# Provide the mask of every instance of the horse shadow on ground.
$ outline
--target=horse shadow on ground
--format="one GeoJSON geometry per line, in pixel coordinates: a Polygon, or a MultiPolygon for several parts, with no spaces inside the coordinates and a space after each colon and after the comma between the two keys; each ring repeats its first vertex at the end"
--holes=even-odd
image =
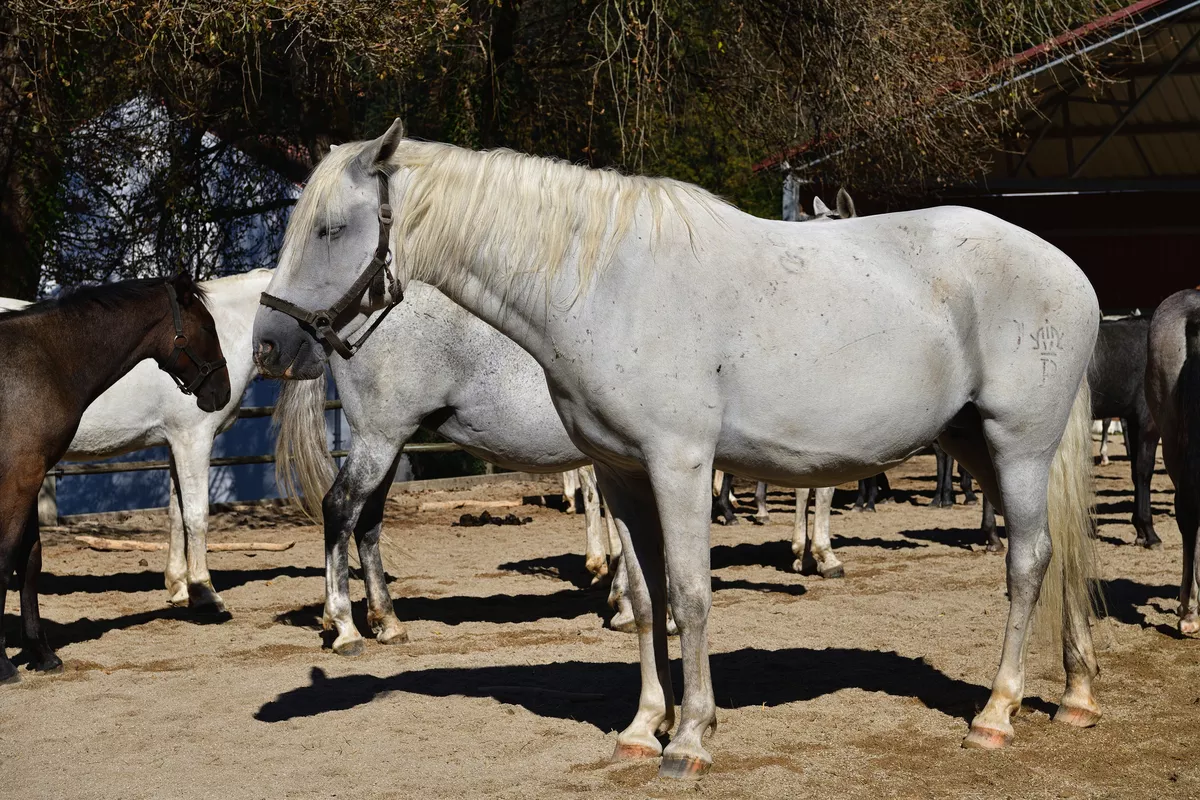
{"type": "MultiPolygon", "coordinates": [[[[604,731],[620,730],[630,720],[639,691],[639,666],[634,663],[568,661],[542,664],[457,668],[435,668],[402,672],[387,677],[359,674],[330,678],[318,667],[311,669],[310,684],[286,691],[262,705],[253,717],[262,722],[273,723],[355,708],[400,691],[434,697],[458,696],[495,699],[504,703],[520,705],[539,716],[580,721],[604,731]],[[566,691],[561,687],[586,687],[586,692],[566,691]]],[[[914,698],[929,708],[968,723],[988,699],[988,688],[949,677],[921,659],[886,652],[849,648],[764,650],[751,648],[710,656],[717,705],[726,709],[773,706],[810,700],[844,689],[856,688],[900,698],[914,698]]],[[[1055,706],[1039,698],[1026,698],[1025,706],[1052,714],[1055,706]]],[[[677,704],[683,683],[678,659],[671,664],[677,704]]]]}
{"type": "MultiPolygon", "coordinates": [[[[899,533],[907,539],[913,539],[961,549],[970,550],[986,545],[987,541],[986,536],[979,527],[967,528],[906,530],[899,533]]],[[[1002,526],[998,526],[997,531],[1002,539],[1006,537],[1002,526]]]]}
{"type": "Polygon", "coordinates": [[[1178,600],[1179,589],[1176,585],[1166,584],[1151,585],[1140,583],[1124,578],[1100,581],[1100,589],[1104,604],[1101,615],[1125,624],[1135,625],[1145,629],[1153,629],[1172,638],[1184,638],[1176,628],[1162,623],[1155,624],[1148,621],[1144,613],[1138,610],[1141,606],[1154,605],[1165,613],[1171,613],[1178,600]],[[1154,603],[1156,599],[1164,602],[1154,603]]]}
{"type": "MultiPolygon", "coordinates": [[[[580,589],[565,589],[549,594],[499,594],[483,597],[471,596],[405,597],[393,598],[393,604],[398,618],[404,622],[418,621],[437,622],[451,626],[469,622],[512,624],[534,622],[544,619],[572,619],[589,616],[606,623],[613,612],[607,605],[608,585],[598,585],[580,589]]],[[[714,575],[712,582],[714,592],[734,589],[799,596],[807,592],[803,585],[721,578],[714,575]]],[[[277,614],[274,622],[291,626],[320,630],[324,604],[312,603],[277,614]]],[[[369,630],[365,600],[352,602],[352,617],[360,630],[369,630]]]]}
{"type": "MultiPolygon", "coordinates": [[[[104,574],[56,574],[43,571],[39,586],[39,595],[67,595],[77,593],[121,592],[126,593],[165,591],[163,571],[144,570],[137,572],[124,572],[104,574]]],[[[324,577],[324,568],[314,567],[281,566],[241,570],[211,570],[213,585],[220,591],[252,583],[269,581],[281,577],[324,577]]]]}
{"type": "MultiPolygon", "coordinates": [[[[152,610],[132,613],[110,618],[94,619],[84,617],[68,623],[62,623],[43,617],[42,624],[51,645],[56,649],[70,645],[100,639],[109,632],[138,627],[157,620],[174,620],[199,625],[220,624],[233,618],[228,612],[215,613],[195,611],[187,608],[166,606],[152,610]]],[[[19,615],[8,614],[3,617],[3,629],[10,647],[19,649],[23,640],[19,615]]],[[[13,658],[14,663],[21,663],[21,658],[13,658]]]]}

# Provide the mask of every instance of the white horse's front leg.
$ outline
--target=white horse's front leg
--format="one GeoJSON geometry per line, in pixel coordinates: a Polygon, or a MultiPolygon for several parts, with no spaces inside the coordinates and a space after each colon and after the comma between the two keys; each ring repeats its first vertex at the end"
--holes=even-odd
{"type": "Polygon", "coordinates": [[[586,466],[577,470],[583,497],[586,529],[586,544],[585,567],[593,576],[592,584],[597,583],[609,573],[608,548],[605,543],[608,537],[601,515],[600,503],[596,485],[595,473],[591,466],[586,466]]]}
{"type": "Polygon", "coordinates": [[[199,431],[188,437],[191,441],[171,442],[174,485],[179,494],[183,525],[186,538],[188,604],[191,608],[207,612],[223,613],[227,611],[225,603],[213,587],[207,564],[207,547],[206,540],[209,506],[209,466],[213,438],[205,431],[199,431]]]}
{"type": "Polygon", "coordinates": [[[659,757],[663,749],[656,736],[670,730],[674,723],[674,707],[667,649],[666,622],[666,586],[661,529],[653,492],[646,476],[617,472],[597,463],[596,472],[606,504],[613,514],[622,545],[622,570],[627,575],[627,591],[636,623],[640,656],[641,688],[638,711],[629,726],[619,734],[613,756],[614,761],[659,757]]]}
{"type": "Polygon", "coordinates": [[[567,505],[567,509],[573,513],[578,513],[578,508],[576,504],[577,494],[581,486],[580,469],[573,469],[564,472],[561,474],[563,485],[563,494],[567,505]]]}
{"type": "Polygon", "coordinates": [[[187,605],[189,597],[188,593],[185,530],[175,475],[174,456],[169,456],[171,467],[171,478],[169,482],[169,544],[165,574],[165,584],[167,591],[169,605],[187,605]]]}
{"type": "MultiPolygon", "coordinates": [[[[671,610],[679,630],[684,682],[680,722],[663,754],[659,776],[674,778],[698,777],[709,769],[713,759],[703,745],[703,738],[717,723],[709,660],[707,627],[712,598],[710,523],[707,478],[711,466],[691,448],[682,448],[652,459],[648,465],[661,524],[671,610]]],[[[656,610],[654,621],[656,640],[661,629],[665,633],[666,621],[656,610]]]]}

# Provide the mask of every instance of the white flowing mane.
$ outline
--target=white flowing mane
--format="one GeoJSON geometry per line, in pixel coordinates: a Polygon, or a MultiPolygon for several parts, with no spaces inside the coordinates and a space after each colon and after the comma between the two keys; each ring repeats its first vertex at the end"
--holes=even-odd
{"type": "MultiPolygon", "coordinates": [[[[463,266],[479,260],[492,266],[494,278],[502,283],[524,274],[543,274],[549,281],[573,258],[581,291],[612,259],[619,244],[624,240],[643,201],[651,214],[654,235],[644,243],[649,249],[660,236],[664,220],[678,221],[694,239],[693,210],[697,207],[714,211],[725,202],[697,186],[669,179],[624,175],[612,170],[596,170],[554,159],[531,156],[508,150],[474,151],[446,144],[403,140],[385,166],[390,171],[407,171],[407,181],[396,210],[392,245],[403,257],[410,278],[439,286],[463,278],[463,266]]],[[[335,219],[342,175],[372,142],[358,142],[335,148],[316,168],[296,207],[284,242],[287,251],[295,232],[306,241],[319,213],[335,219]]]]}

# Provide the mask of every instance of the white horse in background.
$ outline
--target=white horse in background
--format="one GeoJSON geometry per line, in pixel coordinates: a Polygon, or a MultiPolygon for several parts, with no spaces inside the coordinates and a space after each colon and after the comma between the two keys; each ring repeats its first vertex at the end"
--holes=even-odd
{"type": "MultiPolygon", "coordinates": [[[[171,377],[150,360],[139,364],[87,407],[65,457],[69,462],[105,459],[142,449],[166,445],[170,448],[171,484],[169,509],[170,535],[165,581],[169,604],[184,604],[203,612],[226,612],[226,606],[212,584],[207,564],[206,540],[209,506],[209,465],[214,437],[234,424],[244,391],[255,372],[250,349],[251,330],[260,295],[271,281],[271,270],[258,269],[247,273],[201,282],[227,363],[231,392],[228,406],[213,413],[201,412],[193,398],[181,393],[171,377]]],[[[18,300],[0,299],[0,307],[12,311],[29,304],[18,300]]]]}
{"type": "Polygon", "coordinates": [[[363,639],[350,614],[348,554],[349,538],[355,536],[367,594],[369,624],[382,644],[406,641],[408,632],[396,616],[387,586],[379,545],[384,505],[404,445],[421,426],[436,432],[473,454],[504,468],[541,474],[577,469],[585,501],[588,568],[597,578],[611,571],[613,578],[609,601],[618,611],[610,623],[617,630],[632,630],[633,616],[620,563],[621,545],[614,526],[604,526],[589,460],[570,440],[553,407],[540,366],[516,344],[430,287],[413,283],[409,288],[406,302],[385,319],[370,342],[352,359],[329,363],[352,432],[349,453],[335,480],[328,452],[323,408],[325,381],[285,382],[277,407],[276,466],[281,493],[300,499],[313,517],[324,521],[326,550],[326,594],[323,625],[338,632],[332,647],[341,656],[362,653],[363,639]]]}
{"type": "Polygon", "coordinates": [[[333,348],[350,353],[345,341],[414,279],[429,283],[521,345],[542,366],[554,405],[572,441],[593,460],[604,500],[616,518],[638,631],[642,683],[637,714],[618,738],[614,758],[662,758],[658,773],[668,777],[695,777],[713,762],[701,739],[717,722],[709,659],[711,469],[717,468],[782,485],[821,487],[864,478],[901,463],[934,439],[970,470],[1007,521],[1009,611],[1000,663],[988,702],[971,723],[965,746],[1003,748],[1015,735],[1010,716],[1022,705],[1028,628],[1040,594],[1061,623],[1066,686],[1056,720],[1085,728],[1100,720],[1092,685],[1098,672],[1089,627],[1091,452],[1089,395],[1085,376],[1100,321],[1096,295],[1082,272],[1062,252],[1020,228],[976,210],[953,207],[862,217],[832,225],[798,225],[750,217],[696,187],[668,180],[632,177],[504,151],[479,152],[405,138],[399,120],[380,139],[341,146],[318,165],[289,222],[280,262],[255,324],[255,358],[264,374],[295,379],[317,378],[333,348]],[[667,645],[668,574],[670,601],[680,633],[684,686],[678,728],[667,645]],[[658,737],[675,729],[665,750],[658,737]]]}

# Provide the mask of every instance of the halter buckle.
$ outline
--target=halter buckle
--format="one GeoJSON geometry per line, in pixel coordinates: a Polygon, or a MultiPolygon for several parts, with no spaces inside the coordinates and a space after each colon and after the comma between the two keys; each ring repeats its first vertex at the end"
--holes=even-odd
{"type": "Polygon", "coordinates": [[[174,344],[176,348],[182,348],[186,347],[188,343],[188,339],[186,335],[181,333],[177,333],[174,338],[174,344]]]}
{"type": "Polygon", "coordinates": [[[393,220],[393,212],[390,203],[381,203],[378,212],[378,216],[381,223],[390,226],[393,220]]]}

